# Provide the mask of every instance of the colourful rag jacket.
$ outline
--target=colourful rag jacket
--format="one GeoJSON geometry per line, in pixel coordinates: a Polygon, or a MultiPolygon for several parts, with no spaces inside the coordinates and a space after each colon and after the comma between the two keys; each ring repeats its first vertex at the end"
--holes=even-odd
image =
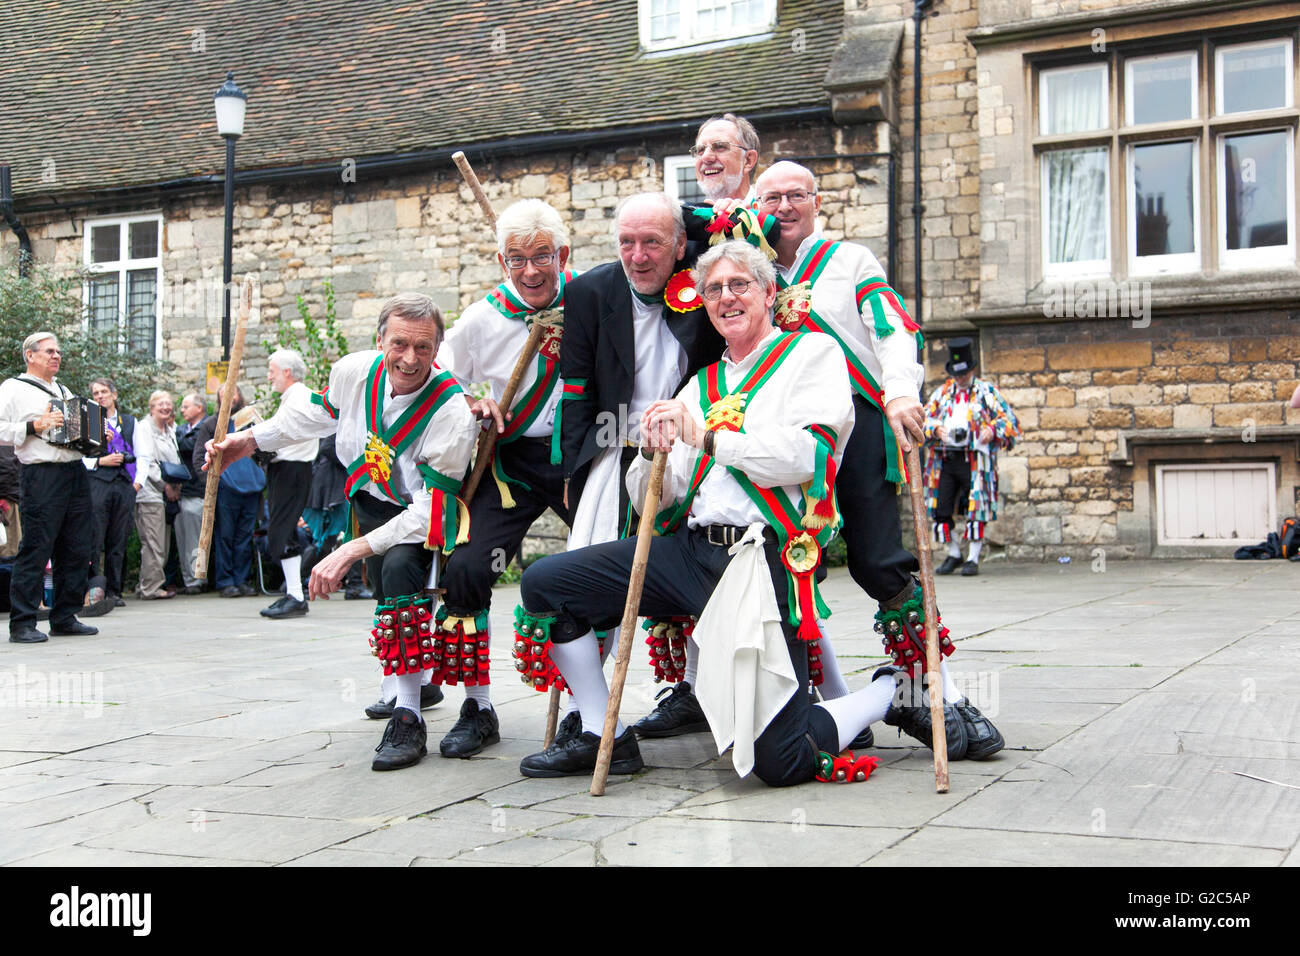
{"type": "MultiPolygon", "coordinates": [[[[973,378],[969,390],[968,417],[971,436],[976,436],[985,425],[993,428],[993,438],[986,449],[972,446],[967,452],[971,470],[968,516],[971,520],[988,522],[996,520],[998,495],[997,454],[999,448],[1010,450],[1021,431],[1016,416],[995,386],[978,378],[973,378]]],[[[936,453],[939,444],[934,433],[951,416],[958,390],[956,380],[951,378],[932,393],[927,405],[924,429],[928,450],[925,469],[926,505],[933,520],[937,508],[942,456],[936,453]]]]}

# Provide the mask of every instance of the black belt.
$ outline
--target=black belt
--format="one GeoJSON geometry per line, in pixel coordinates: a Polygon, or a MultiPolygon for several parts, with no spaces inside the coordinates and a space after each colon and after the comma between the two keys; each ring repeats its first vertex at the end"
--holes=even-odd
{"type": "Polygon", "coordinates": [[[748,526],[706,525],[708,526],[698,526],[692,530],[705,536],[710,545],[729,547],[740,541],[748,530],[748,526]]]}

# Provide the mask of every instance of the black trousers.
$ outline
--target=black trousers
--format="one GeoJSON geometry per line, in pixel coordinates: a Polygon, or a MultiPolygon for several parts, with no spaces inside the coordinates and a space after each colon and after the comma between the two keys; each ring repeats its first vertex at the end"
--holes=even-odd
{"type": "Polygon", "coordinates": [[[273,460],[268,467],[267,480],[269,513],[267,547],[267,556],[274,561],[302,554],[296,530],[298,522],[306,506],[312,483],[312,461],[285,461],[273,460]]]}
{"type": "Polygon", "coordinates": [[[504,473],[527,484],[528,490],[511,483],[509,490],[516,503],[514,508],[504,508],[499,488],[490,474],[484,476],[470,505],[470,537],[468,542],[457,546],[442,572],[439,585],[446,589],[443,602],[453,616],[473,616],[489,608],[493,584],[519,552],[523,539],[534,522],[550,507],[567,525],[571,525],[571,510],[564,507],[563,468],[549,464],[550,442],[545,438],[522,438],[496,447],[504,473]]]}
{"type": "MultiPolygon", "coordinates": [[[[544,558],[525,571],[521,586],[522,605],[531,613],[557,614],[559,618],[551,633],[553,641],[562,643],[576,639],[590,629],[616,629],[621,621],[637,539],[629,538],[544,558]]],[[[783,620],[783,629],[798,685],[791,698],[755,742],[755,774],[771,786],[795,785],[815,778],[818,751],[838,752],[838,730],[827,711],[812,706],[806,689],[809,675],[807,645],[795,637],[795,628],[783,620]]],[[[639,615],[657,617],[701,614],[730,559],[726,546],[710,544],[702,531],[684,530],[676,534],[652,538],[639,615]]],[[[779,561],[774,535],[770,536],[765,549],[779,607],[784,608],[787,588],[786,575],[779,561]]]]}
{"type": "Polygon", "coordinates": [[[70,624],[82,606],[87,589],[91,543],[86,530],[91,527],[91,501],[88,475],[81,459],[69,462],[24,465],[20,473],[23,532],[20,550],[15,558],[10,586],[10,634],[35,628],[42,597],[46,562],[52,560],[54,595],[49,624],[56,628],[70,624]]]}
{"type": "MultiPolygon", "coordinates": [[[[367,574],[376,600],[381,602],[394,597],[413,594],[426,587],[435,552],[427,549],[421,544],[402,544],[389,549],[386,553],[365,558],[367,574]]],[[[403,510],[394,504],[376,498],[362,489],[350,499],[358,525],[359,532],[364,535],[386,523],[403,510]]]]}
{"type": "Polygon", "coordinates": [[[836,479],[837,499],[844,523],[841,533],[847,546],[849,571],[852,579],[879,603],[895,597],[911,583],[913,573],[919,571],[919,562],[903,545],[896,490],[885,478],[885,448],[882,413],[860,396],[854,395],[855,425],[845,448],[836,479]]]}
{"type": "Polygon", "coordinates": [[[126,548],[134,522],[135,490],[122,469],[113,469],[122,476],[110,482],[87,477],[91,503],[90,576],[101,574],[101,552],[103,556],[102,572],[106,579],[106,592],[120,596],[123,589],[123,571],[126,548]]]}
{"type": "Polygon", "coordinates": [[[934,512],[934,520],[951,526],[954,522],[954,515],[961,515],[964,521],[969,508],[969,494],[971,486],[971,472],[968,453],[964,450],[948,452],[938,448],[934,453],[941,456],[940,473],[934,512]]]}

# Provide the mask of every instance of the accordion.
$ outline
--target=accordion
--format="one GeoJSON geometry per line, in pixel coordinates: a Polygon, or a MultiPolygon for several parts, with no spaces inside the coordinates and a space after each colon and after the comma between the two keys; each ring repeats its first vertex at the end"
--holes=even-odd
{"type": "Polygon", "coordinates": [[[63,426],[50,429],[43,437],[50,444],[75,450],[87,457],[96,457],[104,454],[106,447],[103,408],[93,400],[73,395],[66,399],[51,399],[50,407],[65,414],[63,426]]]}

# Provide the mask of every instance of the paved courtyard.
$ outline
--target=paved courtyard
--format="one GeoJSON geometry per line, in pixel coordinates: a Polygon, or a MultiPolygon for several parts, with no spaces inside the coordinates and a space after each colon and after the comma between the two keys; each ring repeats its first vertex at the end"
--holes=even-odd
{"type": "MultiPolygon", "coordinates": [[[[875,728],[881,766],[867,783],[774,789],[738,779],[704,734],[642,743],[647,770],[631,778],[612,778],[605,797],[588,796],[589,779],[529,780],[518,775],[519,758],[539,748],[546,698],[519,683],[506,649],[517,589],[500,587],[495,596],[493,690],[501,718],[503,741],[474,759],[450,762],[436,755],[436,742],[455,719],[461,692],[426,714],[433,753],[413,769],[379,775],[368,768],[382,726],[361,713],[377,695],[376,670],[363,642],[370,606],[361,602],[316,602],[308,617],[274,624],[257,615],[265,600],[198,597],[124,607],[99,620],[100,635],[27,646],[0,644],[0,863],[22,865],[461,865],[922,864],[940,853],[948,865],[1300,865],[1300,566],[1284,562],[1180,561],[1028,566],[992,561],[977,578],[940,578],[940,605],[959,644],[952,663],[958,682],[1003,730],[1009,748],[988,763],[953,763],[950,794],[935,795],[930,754],[880,723],[875,728]]],[[[839,655],[855,689],[882,660],[866,600],[840,569],[826,584],[839,655]]],[[[652,708],[655,689],[638,641],[623,710],[633,720],[652,708]]]]}

